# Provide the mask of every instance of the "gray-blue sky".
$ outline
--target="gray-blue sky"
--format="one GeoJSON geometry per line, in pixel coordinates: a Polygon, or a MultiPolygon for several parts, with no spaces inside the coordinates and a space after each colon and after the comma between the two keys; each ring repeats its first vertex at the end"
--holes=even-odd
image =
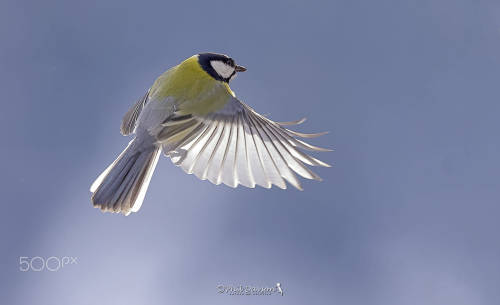
{"type": "Polygon", "coordinates": [[[0,87],[2,91],[0,126],[4,130],[0,150],[3,211],[0,216],[1,256],[0,291],[7,304],[210,304],[499,304],[500,261],[498,188],[500,144],[499,139],[500,5],[492,1],[275,1],[182,1],[4,1],[0,3],[0,87]],[[304,182],[305,192],[218,187],[185,174],[164,158],[159,163],[141,211],[128,217],[101,213],[91,207],[88,189],[97,174],[115,158],[129,140],[119,134],[120,118],[161,72],[202,50],[227,53],[249,69],[231,84],[238,96],[260,112],[280,121],[308,117],[300,131],[332,131],[313,144],[336,148],[335,152],[317,156],[336,166],[317,170],[324,179],[323,183],[304,182]],[[79,263],[57,272],[19,272],[19,256],[77,256],[79,263]],[[218,295],[217,284],[269,286],[281,281],[286,296],[257,297],[218,295]]]}

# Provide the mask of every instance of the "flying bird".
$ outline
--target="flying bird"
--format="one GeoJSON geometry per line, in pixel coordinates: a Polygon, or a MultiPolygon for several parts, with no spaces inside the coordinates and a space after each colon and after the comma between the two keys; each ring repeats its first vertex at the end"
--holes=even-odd
{"type": "Polygon", "coordinates": [[[306,166],[331,166],[303,152],[303,150],[314,151],[331,151],[307,143],[297,138],[314,138],[326,133],[306,134],[290,130],[285,126],[301,124],[305,119],[287,122],[275,122],[259,114],[237,98],[228,85],[238,72],[245,72],[246,68],[236,64],[233,59],[225,55],[213,53],[201,53],[191,57],[160,75],[145,95],[132,106],[122,120],[121,133],[125,135],[136,134],[116,160],[101,173],[90,188],[93,205],[105,212],[121,213],[127,215],[140,209],[161,151],[186,172],[218,185],[222,183],[232,187],[242,185],[253,189],[256,184],[269,189],[273,185],[285,189],[286,181],[297,189],[302,190],[301,184],[295,173],[307,179],[322,180],[306,166]]]}

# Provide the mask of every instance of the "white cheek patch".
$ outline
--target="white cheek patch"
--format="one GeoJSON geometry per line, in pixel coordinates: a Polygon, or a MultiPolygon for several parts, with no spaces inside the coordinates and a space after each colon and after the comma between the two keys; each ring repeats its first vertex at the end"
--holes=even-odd
{"type": "Polygon", "coordinates": [[[210,62],[210,63],[214,70],[223,78],[229,78],[233,73],[235,68],[229,65],[228,65],[221,61],[214,61],[216,60],[210,62]]]}

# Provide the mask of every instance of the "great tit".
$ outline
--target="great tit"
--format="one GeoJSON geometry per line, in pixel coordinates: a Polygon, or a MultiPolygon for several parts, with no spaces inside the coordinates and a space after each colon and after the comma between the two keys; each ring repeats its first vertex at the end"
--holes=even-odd
{"type": "Polygon", "coordinates": [[[311,138],[320,136],[326,133],[306,134],[289,130],[284,126],[301,124],[305,119],[288,122],[275,122],[261,115],[239,100],[229,86],[229,82],[240,72],[246,71],[245,67],[236,64],[233,59],[225,55],[213,53],[202,53],[193,56],[163,73],[140,100],[136,102],[124,116],[120,131],[124,135],[136,134],[134,138],[116,160],[100,174],[91,187],[93,205],[105,212],[121,213],[127,215],[140,209],[161,151],[187,173],[192,174],[203,180],[207,179],[218,186],[221,182],[233,188],[240,184],[253,189],[256,184],[269,189],[273,184],[282,189],[286,188],[285,180],[298,189],[303,190],[294,172],[307,179],[322,180],[305,165],[330,167],[325,163],[301,151],[330,151],[306,143],[296,138],[311,138]]]}

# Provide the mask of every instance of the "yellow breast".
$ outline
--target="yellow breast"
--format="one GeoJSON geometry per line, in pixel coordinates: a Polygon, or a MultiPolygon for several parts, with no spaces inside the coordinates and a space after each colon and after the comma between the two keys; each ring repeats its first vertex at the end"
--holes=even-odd
{"type": "Polygon", "coordinates": [[[234,94],[227,83],[216,80],[203,70],[198,62],[198,56],[196,55],[187,59],[177,66],[170,69],[161,75],[153,84],[150,95],[152,99],[161,102],[165,101],[168,97],[172,97],[180,114],[185,114],[204,115],[222,108],[234,94]]]}

